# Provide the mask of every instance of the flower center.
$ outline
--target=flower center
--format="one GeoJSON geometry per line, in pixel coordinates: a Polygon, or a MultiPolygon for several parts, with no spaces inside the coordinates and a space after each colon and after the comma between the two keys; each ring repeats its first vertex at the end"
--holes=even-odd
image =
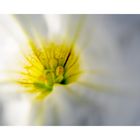
{"type": "Polygon", "coordinates": [[[39,92],[43,93],[50,92],[52,91],[55,84],[59,84],[64,85],[72,83],[76,81],[81,73],[79,59],[79,57],[74,50],[75,46],[73,47],[72,48],[68,42],[59,43],[53,42],[41,42],[41,47],[37,46],[32,40],[29,40],[29,45],[31,49],[31,53],[25,56],[27,63],[24,64],[24,68],[22,73],[20,71],[21,77],[18,81],[21,85],[26,86],[27,89],[30,89],[27,91],[34,92],[39,92]]]}
{"type": "Polygon", "coordinates": [[[55,71],[52,69],[48,70],[48,68],[45,72],[46,79],[45,77],[45,79],[49,85],[52,85],[56,83],[61,83],[61,82],[64,78],[64,68],[61,66],[57,66],[55,71]]]}
{"type": "Polygon", "coordinates": [[[58,66],[56,69],[56,77],[57,77],[55,82],[57,83],[61,83],[62,79],[63,81],[64,75],[63,77],[64,72],[64,68],[62,66],[58,66]]]}

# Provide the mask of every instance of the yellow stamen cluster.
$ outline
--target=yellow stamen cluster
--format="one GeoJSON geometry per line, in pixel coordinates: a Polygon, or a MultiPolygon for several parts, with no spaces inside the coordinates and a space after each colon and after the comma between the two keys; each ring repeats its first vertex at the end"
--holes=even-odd
{"type": "Polygon", "coordinates": [[[20,73],[20,78],[18,79],[18,83],[23,86],[27,88],[25,89],[30,93],[37,93],[37,97],[42,99],[52,91],[55,84],[60,84],[64,85],[69,84],[74,82],[78,79],[80,74],[81,74],[80,69],[79,59],[79,55],[76,55],[75,50],[75,45],[68,43],[68,41],[64,41],[60,43],[53,41],[48,42],[40,39],[40,45],[37,45],[33,40],[29,40],[29,46],[31,50],[30,54],[26,55],[24,55],[25,61],[24,66],[23,64],[23,69],[20,73]]]}

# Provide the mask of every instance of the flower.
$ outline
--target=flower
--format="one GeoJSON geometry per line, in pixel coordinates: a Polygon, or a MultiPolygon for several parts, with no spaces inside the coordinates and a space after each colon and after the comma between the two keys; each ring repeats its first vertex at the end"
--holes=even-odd
{"type": "Polygon", "coordinates": [[[78,52],[77,47],[78,46],[77,41],[84,26],[84,23],[86,20],[82,15],[74,31],[74,34],[72,38],[71,38],[69,34],[65,35],[59,33],[59,36],[50,39],[45,36],[39,34],[35,28],[32,32],[32,33],[34,37],[29,36],[23,29],[24,34],[25,32],[26,38],[26,45],[22,46],[25,48],[20,52],[22,52],[23,60],[23,64],[20,62],[22,65],[20,70],[16,71],[17,75],[14,81],[22,87],[24,87],[24,92],[34,94],[36,99],[41,100],[43,99],[52,93],[54,86],[63,85],[68,85],[74,83],[78,83],[84,86],[92,88],[94,90],[100,90],[102,91],[106,89],[106,86],[91,83],[84,80],[83,82],[79,81],[79,80],[85,73],[91,75],[97,72],[96,68],[95,70],[89,69],[91,70],[85,70],[85,69],[82,63],[81,58],[82,48],[80,47],[78,52]]]}
{"type": "MultiPolygon", "coordinates": [[[[79,16],[61,16],[43,15],[47,22],[44,24],[41,19],[42,15],[16,15],[16,20],[19,22],[12,21],[12,23],[8,21],[9,25],[7,30],[12,30],[15,34],[8,35],[12,38],[16,37],[15,41],[7,41],[7,47],[4,47],[6,53],[5,57],[4,66],[8,64],[10,65],[5,69],[8,70],[8,78],[14,73],[9,72],[10,68],[17,69],[12,76],[14,79],[14,83],[19,87],[23,87],[24,90],[17,93],[31,93],[38,99],[47,99],[40,103],[45,103],[43,106],[45,113],[40,113],[42,106],[38,108],[39,107],[34,106],[36,116],[31,110],[33,116],[32,120],[41,114],[43,116],[48,115],[43,119],[43,124],[83,124],[85,119],[90,122],[85,123],[91,126],[90,120],[94,120],[94,114],[97,119],[99,111],[96,111],[96,105],[95,100],[98,101],[95,95],[100,96],[107,96],[110,92],[106,85],[112,86],[118,76],[118,80],[122,76],[118,72],[119,64],[120,64],[118,52],[112,40],[108,38],[107,29],[101,26],[101,22],[92,19],[94,18],[88,15],[83,25],[80,24],[84,22],[79,22],[79,16]],[[71,71],[66,71],[63,62],[60,66],[53,58],[62,53],[62,51],[56,55],[54,52],[58,52],[56,48],[62,48],[66,53],[64,59],[70,58],[68,54],[71,52],[72,56],[71,55],[72,61],[76,59],[71,71]],[[47,52],[55,54],[49,59],[46,57],[48,56],[47,52]],[[68,78],[73,73],[77,74],[74,77],[68,78]],[[18,65],[14,59],[14,58],[18,59],[19,63],[18,65]],[[16,51],[20,48],[22,49],[21,53],[16,51]],[[23,56],[22,61],[17,57],[23,56]],[[51,67],[46,69],[47,64],[51,67]],[[12,24],[16,24],[14,29],[12,24]],[[105,94],[95,94],[100,92],[105,94]],[[7,54],[7,50],[9,50],[9,54],[7,54]],[[45,109],[47,105],[49,109],[45,109]],[[67,72],[67,77],[64,73],[67,72]],[[9,56],[10,53],[12,57],[9,56]],[[49,63],[45,62],[49,61],[49,63]]],[[[7,91],[6,99],[10,95],[7,91]]],[[[26,94],[17,95],[21,97],[26,94]]],[[[96,124],[98,121],[92,121],[96,124]]],[[[6,90],[10,89],[9,86],[6,90]]],[[[14,114],[13,112],[9,115],[14,114]]]]}

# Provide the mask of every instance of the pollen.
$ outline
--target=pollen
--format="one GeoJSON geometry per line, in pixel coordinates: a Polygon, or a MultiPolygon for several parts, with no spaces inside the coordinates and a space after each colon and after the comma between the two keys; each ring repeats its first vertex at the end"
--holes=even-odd
{"type": "Polygon", "coordinates": [[[64,74],[64,68],[62,66],[58,66],[56,69],[56,76],[59,76],[64,74]]]}
{"type": "Polygon", "coordinates": [[[29,92],[27,93],[33,93],[37,94],[37,98],[41,98],[41,99],[45,97],[53,91],[53,87],[57,84],[63,85],[67,85],[76,82],[80,75],[81,68],[80,67],[80,58],[75,49],[77,45],[73,44],[71,46],[71,43],[67,41],[62,41],[61,43],[56,41],[45,41],[41,39],[39,40],[41,40],[39,45],[34,42],[33,40],[29,40],[28,43],[29,49],[30,47],[30,52],[26,53],[24,56],[25,63],[23,64],[22,71],[18,72],[20,73],[19,79],[16,81],[29,92]]]}

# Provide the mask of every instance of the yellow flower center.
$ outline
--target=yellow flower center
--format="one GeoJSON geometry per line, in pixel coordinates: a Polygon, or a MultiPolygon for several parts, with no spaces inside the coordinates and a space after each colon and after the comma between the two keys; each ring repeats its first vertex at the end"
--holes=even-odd
{"type": "Polygon", "coordinates": [[[47,95],[52,91],[55,84],[59,84],[64,85],[72,83],[76,81],[81,73],[80,68],[79,57],[80,56],[76,54],[74,47],[75,49],[75,45],[68,43],[68,41],[64,41],[63,43],[54,42],[50,41],[51,42],[43,41],[41,40],[39,45],[36,44],[33,40],[29,40],[29,46],[31,49],[30,53],[24,55],[24,57],[26,61],[26,63],[24,63],[22,72],[20,72],[20,78],[18,79],[18,83],[26,88],[29,93],[38,93],[38,98],[43,98],[47,95]]]}

